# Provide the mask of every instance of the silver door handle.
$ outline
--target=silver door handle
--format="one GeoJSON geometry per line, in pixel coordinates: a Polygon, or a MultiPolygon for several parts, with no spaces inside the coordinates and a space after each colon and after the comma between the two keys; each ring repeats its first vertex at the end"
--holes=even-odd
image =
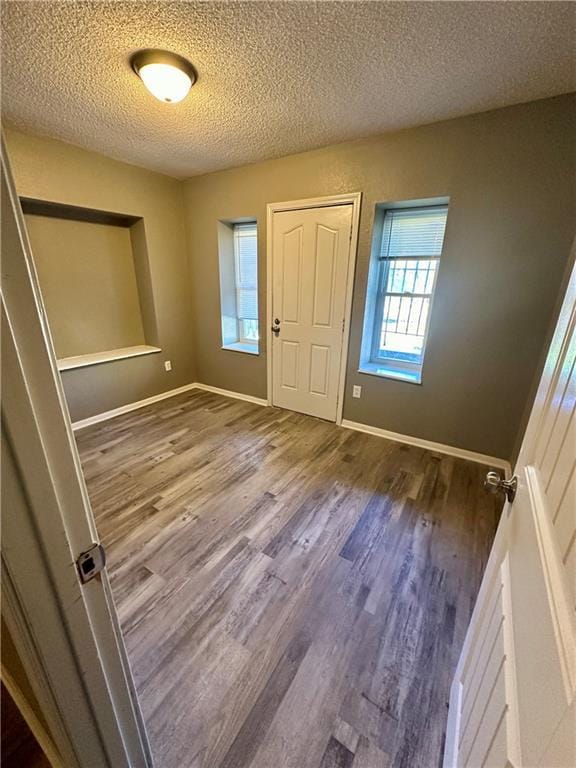
{"type": "Polygon", "coordinates": [[[278,336],[280,332],[280,320],[276,317],[273,322],[275,322],[274,323],[271,328],[272,332],[278,337],[278,336]]]}
{"type": "Polygon", "coordinates": [[[515,476],[509,480],[502,479],[499,474],[492,471],[487,473],[484,483],[484,489],[490,493],[495,494],[502,492],[506,495],[508,502],[513,503],[517,490],[518,481],[516,476],[515,476]]]}

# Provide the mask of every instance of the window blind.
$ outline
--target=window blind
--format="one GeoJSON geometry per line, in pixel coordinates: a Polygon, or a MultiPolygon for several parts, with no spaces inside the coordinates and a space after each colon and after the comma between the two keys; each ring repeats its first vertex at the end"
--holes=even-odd
{"type": "Polygon", "coordinates": [[[258,266],[257,253],[257,231],[255,223],[234,224],[236,280],[237,298],[237,316],[239,320],[258,320],[257,284],[257,270],[258,266]]]}
{"type": "Polygon", "coordinates": [[[386,211],[380,256],[381,259],[402,258],[421,258],[440,257],[443,243],[448,207],[443,205],[432,208],[392,210],[386,211]]]}

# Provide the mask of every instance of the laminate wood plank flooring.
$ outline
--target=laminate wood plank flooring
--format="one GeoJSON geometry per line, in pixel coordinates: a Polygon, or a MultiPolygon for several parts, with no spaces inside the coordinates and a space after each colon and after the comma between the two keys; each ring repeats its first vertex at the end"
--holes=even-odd
{"type": "Polygon", "coordinates": [[[441,763],[450,685],[498,521],[501,503],[481,490],[487,467],[352,431],[301,414],[256,405],[196,390],[78,431],[77,440],[97,525],[108,555],[108,570],[157,768],[435,768],[441,763]]]}

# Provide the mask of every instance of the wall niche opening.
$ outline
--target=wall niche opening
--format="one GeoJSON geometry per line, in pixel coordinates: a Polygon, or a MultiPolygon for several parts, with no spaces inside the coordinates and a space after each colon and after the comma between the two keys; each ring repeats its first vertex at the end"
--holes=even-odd
{"type": "Polygon", "coordinates": [[[59,368],[63,371],[114,360],[160,352],[144,221],[141,217],[22,197],[21,203],[59,368]]]}

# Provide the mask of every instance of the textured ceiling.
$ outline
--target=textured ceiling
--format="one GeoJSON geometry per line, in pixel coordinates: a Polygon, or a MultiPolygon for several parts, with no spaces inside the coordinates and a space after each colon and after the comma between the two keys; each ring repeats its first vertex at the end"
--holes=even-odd
{"type": "Polygon", "coordinates": [[[126,161],[181,178],[360,137],[576,90],[575,49],[576,3],[550,2],[156,2],[26,2],[2,2],[3,113],[8,123],[29,132],[51,136],[126,161]],[[129,68],[130,53],[147,46],[173,50],[192,60],[200,78],[185,101],[170,106],[154,100],[129,68]]]}

